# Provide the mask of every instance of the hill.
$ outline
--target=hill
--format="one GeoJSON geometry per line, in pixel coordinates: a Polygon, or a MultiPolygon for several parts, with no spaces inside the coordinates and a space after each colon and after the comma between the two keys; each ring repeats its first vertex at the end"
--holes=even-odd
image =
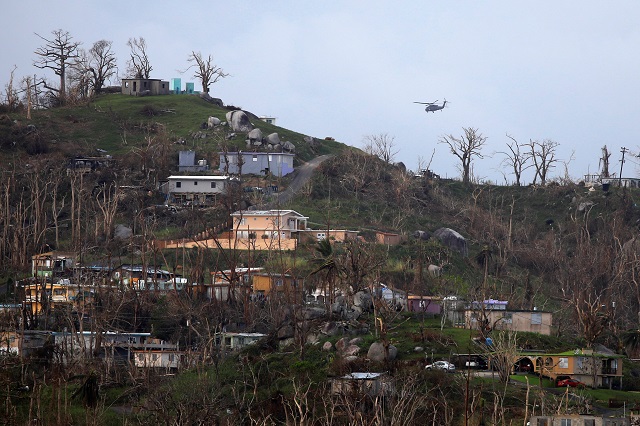
{"type": "MultiPolygon", "coordinates": [[[[212,208],[165,209],[157,184],[175,171],[179,149],[194,149],[215,167],[219,149],[246,149],[245,134],[200,127],[210,115],[225,121],[226,110],[194,96],[136,97],[108,95],[84,105],[35,111],[29,123],[17,114],[0,117],[0,139],[3,179],[0,186],[0,260],[7,291],[4,301],[24,300],[14,282],[29,283],[31,255],[51,249],[78,253],[84,264],[142,263],[179,273],[200,289],[216,272],[259,266],[277,276],[298,278],[295,290],[277,297],[253,298],[247,293],[225,300],[209,299],[197,291],[143,292],[124,286],[103,286],[107,279],[67,309],[44,308],[40,319],[27,309],[2,324],[36,329],[146,332],[179,346],[190,368],[176,376],[109,364],[93,355],[74,365],[73,377],[63,362],[64,350],[51,344],[25,362],[2,356],[1,389],[22,383],[35,392],[4,394],[6,417],[18,424],[41,406],[54,407],[58,422],[92,418],[114,423],[196,423],[205,417],[219,423],[276,424],[314,418],[317,424],[352,424],[362,411],[374,417],[401,413],[394,424],[406,424],[422,415],[438,424],[460,424],[467,413],[480,422],[485,406],[503,421],[525,418],[524,406],[574,407],[603,396],[595,393],[559,401],[553,391],[540,391],[535,402],[527,400],[530,388],[481,376],[424,371],[425,360],[452,359],[455,353],[492,352],[479,338],[499,335],[492,327],[454,328],[447,319],[414,312],[399,312],[378,300],[359,312],[352,308],[357,290],[388,288],[430,296],[477,300],[496,299],[508,302],[513,310],[553,312],[553,337],[519,333],[519,350],[564,352],[603,344],[621,355],[638,349],[637,314],[640,310],[639,253],[636,238],[640,216],[637,189],[588,187],[572,183],[555,183],[540,188],[474,185],[414,174],[397,165],[334,141],[306,142],[302,134],[252,119],[265,135],[274,132],[296,146],[296,165],[329,155],[292,197],[280,202],[271,195],[232,191],[212,208]],[[230,212],[242,207],[269,205],[301,212],[315,229],[347,229],[357,231],[359,238],[347,241],[301,241],[296,250],[286,252],[245,250],[154,249],[153,240],[225,232],[230,212]],[[405,398],[342,400],[334,396],[329,380],[362,371],[389,374],[405,398]],[[241,353],[228,353],[219,346],[221,330],[263,332],[266,338],[241,353]],[[110,155],[114,165],[79,175],[66,169],[70,157],[110,155]],[[373,362],[357,351],[376,343],[396,347],[397,359],[373,362]],[[304,293],[340,287],[344,294],[311,309],[301,298],[304,293]],[[464,239],[464,246],[454,246],[435,236],[440,228],[450,228],[464,239]],[[400,233],[405,239],[397,245],[377,244],[376,232],[400,233]],[[97,379],[104,385],[98,407],[90,405],[97,379]],[[124,411],[141,408],[130,416],[116,416],[109,406],[121,406],[124,411]],[[86,409],[70,395],[85,396],[86,409]],[[120,227],[131,232],[118,236],[120,227]],[[56,380],[49,380],[54,366],[56,380]]],[[[625,363],[624,387],[630,390],[638,388],[636,367],[625,363]]],[[[241,277],[229,271],[228,280],[242,289],[241,277]]],[[[291,176],[276,180],[281,189],[290,185],[291,176]]],[[[265,183],[265,177],[252,176],[242,183],[257,182],[265,183]]]]}

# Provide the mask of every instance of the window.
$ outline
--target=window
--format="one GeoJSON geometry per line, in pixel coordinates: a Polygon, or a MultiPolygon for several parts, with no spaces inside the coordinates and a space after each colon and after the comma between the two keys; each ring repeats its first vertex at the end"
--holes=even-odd
{"type": "Polygon", "coordinates": [[[241,218],[239,222],[240,225],[242,225],[246,224],[246,218],[241,218]]]}
{"type": "Polygon", "coordinates": [[[181,188],[181,183],[182,182],[178,181],[176,183],[176,188],[181,188]]]}
{"type": "Polygon", "coordinates": [[[282,279],[277,279],[275,283],[277,287],[281,287],[283,286],[283,282],[282,279]]]}
{"type": "Polygon", "coordinates": [[[531,324],[534,325],[541,325],[542,323],[542,314],[540,313],[532,313],[531,316],[531,324]]]}
{"type": "Polygon", "coordinates": [[[125,88],[129,88],[129,83],[127,80],[125,83],[125,88]]]}
{"type": "Polygon", "coordinates": [[[513,314],[511,313],[506,313],[506,311],[503,315],[502,321],[505,323],[511,324],[513,319],[513,314]]]}
{"type": "Polygon", "coordinates": [[[560,358],[559,357],[558,366],[558,367],[563,369],[567,369],[569,368],[568,363],[568,358],[564,357],[560,358]]]}
{"type": "Polygon", "coordinates": [[[563,426],[571,426],[571,419],[561,419],[560,425],[563,426]]]}
{"type": "Polygon", "coordinates": [[[539,418],[538,420],[537,418],[537,422],[536,426],[549,426],[548,419],[544,418],[539,418]]]}
{"type": "Polygon", "coordinates": [[[197,186],[198,185],[198,181],[194,181],[194,186],[197,186]]]}
{"type": "Polygon", "coordinates": [[[253,155],[252,157],[252,161],[255,162],[259,161],[258,160],[257,155],[253,155]]]}
{"type": "Polygon", "coordinates": [[[169,354],[168,357],[169,362],[174,362],[175,356],[174,354],[169,354]]]}
{"type": "Polygon", "coordinates": [[[595,419],[585,419],[584,422],[584,426],[595,426],[595,419]]]}
{"type": "Polygon", "coordinates": [[[159,354],[155,353],[153,354],[152,355],[152,361],[157,361],[158,357],[158,355],[159,354]]]}
{"type": "Polygon", "coordinates": [[[211,183],[210,187],[212,188],[216,188],[216,182],[211,182],[211,183]]]}

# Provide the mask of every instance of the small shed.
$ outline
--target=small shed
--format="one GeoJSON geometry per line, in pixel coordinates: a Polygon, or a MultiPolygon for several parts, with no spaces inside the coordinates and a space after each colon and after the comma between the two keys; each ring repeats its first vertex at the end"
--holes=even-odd
{"type": "Polygon", "coordinates": [[[331,384],[331,392],[333,395],[356,396],[369,396],[373,397],[390,395],[392,390],[392,384],[390,378],[387,373],[365,372],[353,372],[341,377],[332,379],[331,384]]]}

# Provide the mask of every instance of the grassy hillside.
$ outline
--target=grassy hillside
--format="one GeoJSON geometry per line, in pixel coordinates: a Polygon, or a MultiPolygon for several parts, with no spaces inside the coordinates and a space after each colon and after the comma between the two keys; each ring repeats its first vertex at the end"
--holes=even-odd
{"type": "MultiPolygon", "coordinates": [[[[210,115],[226,121],[225,115],[229,110],[204,101],[199,96],[177,95],[138,97],[126,96],[118,94],[107,94],[83,106],[70,106],[39,111],[34,111],[32,120],[28,122],[20,115],[11,115],[12,119],[22,120],[23,125],[32,124],[45,134],[52,150],[63,145],[67,151],[75,150],[86,155],[98,149],[106,150],[113,155],[125,154],[135,147],[144,143],[146,137],[153,136],[163,129],[170,141],[184,140],[186,144],[180,149],[197,149],[205,152],[218,150],[219,142],[224,141],[226,134],[210,135],[205,139],[193,138],[210,115]]],[[[335,141],[322,141],[315,150],[303,140],[305,135],[264,122],[258,119],[251,119],[252,123],[266,135],[277,132],[281,141],[289,141],[295,144],[297,149],[296,153],[298,161],[307,161],[315,156],[339,151],[345,146],[335,141]]],[[[239,149],[245,149],[245,134],[240,134],[226,143],[239,149]]]]}

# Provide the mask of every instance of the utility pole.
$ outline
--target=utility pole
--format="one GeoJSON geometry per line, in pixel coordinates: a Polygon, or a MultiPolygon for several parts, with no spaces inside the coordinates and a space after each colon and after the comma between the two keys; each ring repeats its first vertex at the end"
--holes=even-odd
{"type": "Polygon", "coordinates": [[[627,151],[628,150],[624,147],[621,148],[622,157],[620,170],[619,181],[619,187],[622,187],[622,173],[624,161],[624,156],[627,151]]]}

